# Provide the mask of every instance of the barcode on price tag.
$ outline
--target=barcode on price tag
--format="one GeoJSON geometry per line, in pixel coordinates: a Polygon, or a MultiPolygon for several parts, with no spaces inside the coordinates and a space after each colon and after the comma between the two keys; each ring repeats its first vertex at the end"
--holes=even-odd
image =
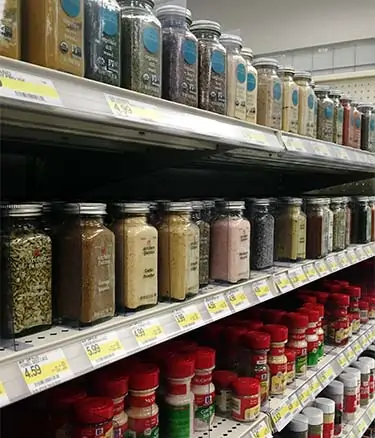
{"type": "Polygon", "coordinates": [[[2,407],[8,404],[9,404],[9,399],[6,392],[5,388],[2,382],[0,382],[0,407],[2,407]]]}
{"type": "Polygon", "coordinates": [[[151,319],[146,321],[139,323],[133,326],[132,331],[134,335],[139,346],[143,346],[152,344],[161,340],[165,338],[165,334],[163,328],[157,319],[151,319]]]}
{"type": "Polygon", "coordinates": [[[108,94],[105,94],[105,98],[114,116],[119,118],[126,119],[131,119],[144,122],[147,121],[153,122],[157,122],[161,120],[160,112],[156,106],[151,105],[142,103],[142,106],[136,101],[129,99],[125,99],[121,97],[108,94]]]}
{"type": "Polygon", "coordinates": [[[228,299],[233,308],[237,310],[248,308],[250,305],[249,301],[242,287],[241,288],[235,289],[228,291],[227,296],[228,299]]]}
{"type": "Polygon", "coordinates": [[[294,287],[296,288],[301,286],[307,282],[307,279],[305,274],[303,271],[302,267],[297,267],[299,268],[292,269],[288,271],[288,274],[291,281],[294,287]]]}
{"type": "Polygon", "coordinates": [[[117,359],[124,356],[125,354],[123,346],[120,340],[119,340],[117,332],[110,332],[105,334],[91,337],[81,342],[90,361],[94,367],[108,363],[114,362],[117,359]]]}
{"type": "Polygon", "coordinates": [[[180,309],[174,312],[174,316],[177,323],[181,329],[186,329],[199,326],[203,323],[203,320],[200,313],[198,309],[195,305],[191,305],[180,309]]]}
{"type": "Polygon", "coordinates": [[[349,249],[347,252],[348,257],[351,264],[354,264],[358,262],[358,258],[356,252],[355,253],[354,249],[349,249]]]}
{"type": "Polygon", "coordinates": [[[344,352],[347,358],[349,363],[353,362],[353,361],[356,357],[356,355],[351,347],[349,347],[344,351],[346,352],[344,352]]]}
{"type": "Polygon", "coordinates": [[[299,411],[302,407],[298,398],[296,394],[293,394],[288,400],[288,404],[289,410],[293,416],[299,411]]]}
{"type": "Polygon", "coordinates": [[[336,260],[335,256],[330,256],[326,258],[326,262],[329,268],[330,272],[334,272],[338,270],[339,268],[338,264],[336,260]]]}
{"type": "Polygon", "coordinates": [[[304,145],[303,140],[298,138],[292,137],[282,136],[285,145],[288,151],[299,152],[301,152],[306,153],[307,151],[304,145]]]}
{"type": "Polygon", "coordinates": [[[318,279],[319,279],[319,275],[317,272],[315,267],[313,263],[311,263],[309,264],[303,268],[306,275],[309,280],[310,281],[314,281],[318,279]]]}
{"type": "Polygon", "coordinates": [[[272,438],[272,433],[269,427],[266,422],[267,421],[263,421],[251,428],[251,437],[254,438],[272,438]]]}
{"type": "Polygon", "coordinates": [[[262,302],[272,298],[273,296],[270,288],[268,283],[266,279],[262,279],[264,280],[257,281],[252,284],[252,289],[255,294],[259,300],[260,301],[262,302]]]}
{"type": "Polygon", "coordinates": [[[293,289],[293,285],[292,285],[287,273],[285,272],[281,273],[274,276],[274,280],[278,288],[281,293],[285,293],[290,291],[293,289]]]}
{"type": "Polygon", "coordinates": [[[359,260],[363,260],[366,259],[366,255],[363,248],[361,247],[360,247],[356,249],[357,255],[359,260]]]}
{"type": "Polygon", "coordinates": [[[215,296],[208,298],[205,299],[205,304],[207,309],[209,313],[212,317],[214,319],[221,318],[232,313],[229,307],[225,298],[224,294],[220,294],[215,296]]]}
{"type": "Polygon", "coordinates": [[[322,385],[325,386],[329,384],[336,376],[332,366],[330,365],[329,364],[318,376],[318,377],[322,385]]]}
{"type": "Polygon", "coordinates": [[[73,374],[62,350],[58,349],[47,353],[35,356],[19,361],[18,365],[24,380],[28,387],[31,393],[36,393],[61,383],[72,378],[73,374]]]}
{"type": "Polygon", "coordinates": [[[292,415],[287,404],[283,404],[283,405],[275,410],[271,411],[271,418],[276,429],[276,430],[280,432],[290,421],[292,419],[292,415]]]}
{"type": "Polygon", "coordinates": [[[329,271],[325,262],[323,261],[325,260],[318,260],[315,264],[317,271],[320,276],[320,277],[327,276],[329,273],[329,271]]]}
{"type": "Polygon", "coordinates": [[[339,366],[343,369],[347,367],[349,364],[348,360],[345,355],[346,354],[341,354],[338,358],[338,362],[339,366]]]}
{"type": "Polygon", "coordinates": [[[343,252],[339,254],[338,254],[337,258],[338,258],[339,265],[343,268],[348,266],[350,265],[350,261],[348,259],[347,255],[343,252]]]}

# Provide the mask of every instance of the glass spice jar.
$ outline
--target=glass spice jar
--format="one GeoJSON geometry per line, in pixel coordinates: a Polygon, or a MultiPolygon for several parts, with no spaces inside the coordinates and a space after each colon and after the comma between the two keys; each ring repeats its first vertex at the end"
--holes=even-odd
{"type": "Polygon", "coordinates": [[[317,138],[317,129],[318,111],[318,105],[317,98],[315,94],[315,90],[316,86],[315,82],[311,77],[311,81],[310,79],[309,83],[314,92],[314,120],[313,133],[312,137],[315,138],[317,138]]]}
{"type": "Polygon", "coordinates": [[[207,218],[207,215],[204,214],[204,203],[200,201],[192,201],[192,209],[193,207],[192,217],[193,221],[198,225],[199,229],[199,283],[201,287],[206,286],[209,281],[210,240],[210,224],[207,218]]]}
{"type": "Polygon", "coordinates": [[[192,22],[192,16],[190,10],[178,5],[166,5],[159,7],[156,11],[156,15],[162,26],[163,59],[162,78],[162,97],[168,100],[194,107],[198,106],[198,40],[190,30],[190,26],[192,22]]]}
{"type": "Polygon", "coordinates": [[[333,124],[333,142],[342,146],[343,142],[343,129],[344,109],[342,104],[340,100],[342,94],[339,90],[331,89],[328,95],[332,99],[334,103],[333,124]]]}
{"type": "Polygon", "coordinates": [[[363,299],[359,301],[360,319],[360,323],[363,324],[367,324],[369,320],[369,302],[365,299],[363,299]]]}
{"type": "Polygon", "coordinates": [[[52,248],[51,239],[43,229],[41,221],[42,213],[42,204],[1,204],[2,227],[1,250],[2,271],[1,280],[1,333],[4,338],[17,337],[49,328],[52,323],[52,293],[51,289],[52,275],[52,248]]]}
{"type": "Polygon", "coordinates": [[[351,230],[352,212],[350,206],[349,198],[347,197],[342,197],[343,205],[346,215],[345,225],[346,229],[345,236],[345,245],[346,249],[350,244],[351,242],[350,237],[351,239],[351,230]]]}
{"type": "Polygon", "coordinates": [[[327,310],[328,332],[328,339],[331,345],[341,346],[347,344],[349,339],[349,327],[348,308],[350,304],[350,299],[349,295],[344,294],[340,293],[332,293],[330,296],[327,310]]]}
{"type": "Polygon", "coordinates": [[[314,136],[314,126],[316,125],[315,116],[315,105],[316,97],[313,89],[310,84],[311,78],[311,73],[304,71],[296,71],[294,77],[294,81],[299,87],[299,97],[298,102],[299,106],[298,127],[298,133],[301,135],[312,137],[314,136]]]}
{"type": "Polygon", "coordinates": [[[282,126],[282,92],[281,81],[277,73],[280,64],[274,59],[268,58],[259,58],[254,60],[253,65],[257,69],[258,75],[258,85],[257,108],[257,123],[275,129],[280,130],[282,126]]]}
{"type": "Polygon", "coordinates": [[[305,200],[306,204],[307,228],[306,237],[306,257],[309,259],[316,259],[324,257],[328,254],[328,230],[329,226],[328,222],[328,218],[324,210],[324,198],[306,198],[305,200]]]}
{"type": "Polygon", "coordinates": [[[236,35],[226,34],[221,34],[220,41],[226,50],[227,54],[226,75],[227,73],[227,92],[226,90],[227,104],[226,115],[242,120],[246,120],[246,101],[247,77],[245,60],[242,55],[241,51],[243,44],[242,38],[236,35]]]}
{"type": "Polygon", "coordinates": [[[324,202],[325,201],[323,205],[326,216],[327,214],[328,220],[328,230],[327,243],[328,253],[332,252],[333,250],[333,213],[331,209],[329,208],[330,202],[330,198],[324,198],[324,202]]]}
{"type": "Polygon", "coordinates": [[[360,196],[352,198],[352,210],[351,233],[351,243],[356,244],[360,244],[369,243],[371,239],[372,213],[371,209],[369,205],[369,198],[364,196],[360,196]]]}
{"type": "Polygon", "coordinates": [[[257,110],[258,76],[256,68],[252,65],[253,57],[253,52],[251,48],[242,48],[241,54],[245,60],[246,66],[247,77],[246,104],[246,121],[253,123],[257,123],[257,110]]]}
{"type": "Polygon", "coordinates": [[[370,104],[361,104],[357,107],[361,114],[361,149],[366,151],[375,152],[375,119],[373,119],[374,112],[373,114],[374,107],[370,104]]]}
{"type": "Polygon", "coordinates": [[[121,73],[122,87],[145,94],[157,97],[161,97],[162,46],[161,25],[159,21],[153,13],[154,0],[119,0],[121,12],[121,35],[122,59],[121,63],[122,67],[121,73]]]}
{"type": "Polygon", "coordinates": [[[313,368],[318,365],[319,359],[319,338],[317,332],[320,316],[318,310],[302,307],[298,312],[308,316],[309,320],[308,327],[306,331],[307,353],[307,368],[313,368]]]}
{"type": "Polygon", "coordinates": [[[226,91],[226,85],[227,81],[226,72],[226,50],[220,42],[219,38],[221,34],[221,27],[219,23],[206,20],[197,20],[192,23],[190,30],[197,37],[198,41],[198,104],[199,108],[225,115],[227,102],[226,91]]]}
{"type": "Polygon", "coordinates": [[[321,140],[329,142],[333,142],[334,118],[334,103],[332,99],[330,99],[328,95],[329,91],[328,87],[316,87],[314,90],[318,100],[318,110],[317,133],[317,138],[321,140]]]}
{"type": "Polygon", "coordinates": [[[279,68],[278,73],[281,79],[282,91],[282,131],[296,133],[298,132],[298,102],[299,88],[297,84],[293,80],[295,72],[294,68],[290,66],[279,68]]]}
{"type": "Polygon", "coordinates": [[[353,110],[351,104],[352,100],[349,96],[345,95],[342,95],[340,101],[342,103],[344,112],[343,123],[343,145],[352,147],[353,142],[353,132],[351,124],[353,110]]]}
{"type": "Polygon", "coordinates": [[[345,249],[346,245],[346,211],[342,208],[343,201],[342,203],[342,198],[331,198],[330,208],[333,214],[333,251],[340,251],[345,249]]]}
{"type": "Polygon", "coordinates": [[[358,104],[357,102],[353,100],[351,105],[352,107],[351,123],[352,135],[353,135],[352,139],[353,141],[351,146],[358,149],[361,147],[361,112],[357,109],[358,104]]]}
{"type": "Polygon", "coordinates": [[[369,196],[369,202],[368,202],[371,212],[371,226],[370,239],[373,243],[375,240],[375,196],[371,196],[370,198],[369,196]]]}

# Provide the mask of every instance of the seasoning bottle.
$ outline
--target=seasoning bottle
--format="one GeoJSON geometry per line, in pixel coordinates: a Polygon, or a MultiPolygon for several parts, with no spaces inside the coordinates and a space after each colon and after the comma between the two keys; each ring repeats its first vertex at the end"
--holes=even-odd
{"type": "Polygon", "coordinates": [[[333,142],[333,136],[334,114],[334,103],[332,99],[330,99],[328,95],[329,91],[328,87],[316,87],[314,90],[318,100],[318,111],[317,134],[317,138],[321,140],[329,142],[333,142]]]}
{"type": "Polygon", "coordinates": [[[286,380],[287,384],[290,384],[294,382],[296,377],[296,351],[293,349],[286,348],[285,351],[285,355],[287,359],[287,369],[286,380]]]}
{"type": "MultiPolygon", "coordinates": [[[[253,57],[253,52],[251,48],[242,48],[241,54],[245,60],[246,64],[247,79],[246,84],[247,84],[246,95],[246,121],[253,123],[257,123],[257,106],[258,80],[258,76],[256,68],[252,65],[253,57]]],[[[375,142],[374,145],[375,148],[375,142]]]]}
{"type": "Polygon", "coordinates": [[[333,400],[335,404],[334,430],[334,437],[340,437],[343,429],[343,420],[344,398],[344,384],[338,380],[334,380],[324,389],[323,394],[326,397],[333,400]]]}
{"type": "Polygon", "coordinates": [[[298,106],[299,110],[298,123],[298,134],[313,137],[315,121],[314,106],[316,99],[314,91],[310,84],[311,77],[311,73],[304,71],[296,71],[294,77],[294,81],[299,87],[299,91],[298,106]]]}
{"type": "Polygon", "coordinates": [[[122,53],[121,66],[121,75],[122,87],[145,94],[157,97],[161,97],[162,45],[161,25],[159,21],[153,13],[154,0],[119,0],[121,12],[121,49],[122,53]]]}
{"type": "Polygon", "coordinates": [[[241,280],[245,280],[249,279],[250,253],[250,224],[248,220],[243,217],[244,202],[240,201],[225,201],[218,204],[218,213],[211,225],[211,242],[210,265],[210,278],[214,280],[218,280],[235,283],[241,280]]]}
{"type": "Polygon", "coordinates": [[[343,288],[342,292],[350,296],[350,300],[349,311],[352,316],[352,333],[355,334],[360,330],[360,314],[359,303],[361,295],[361,288],[354,286],[347,286],[343,288]]]}
{"type": "Polygon", "coordinates": [[[318,337],[319,344],[318,351],[318,355],[319,361],[323,358],[324,354],[324,347],[325,333],[323,329],[323,325],[325,313],[325,310],[324,305],[320,304],[309,303],[305,303],[303,307],[313,310],[318,311],[319,315],[319,317],[316,328],[316,333],[318,337]]]}
{"type": "Polygon", "coordinates": [[[342,95],[340,101],[342,103],[344,112],[343,123],[343,145],[348,146],[352,146],[353,142],[352,116],[353,110],[351,104],[352,100],[349,96],[345,95],[342,95]]]}
{"type": "Polygon", "coordinates": [[[330,202],[330,198],[322,198],[324,199],[324,203],[323,205],[324,211],[328,219],[328,237],[327,241],[328,253],[332,252],[333,250],[333,213],[331,209],[329,208],[330,202]]]}
{"type": "Polygon", "coordinates": [[[1,335],[8,338],[21,336],[49,328],[52,323],[52,293],[51,289],[52,273],[52,246],[50,237],[43,230],[41,221],[42,213],[42,204],[1,204],[2,233],[1,246],[2,274],[1,309],[1,335]]]}
{"type": "Polygon", "coordinates": [[[307,353],[307,367],[312,368],[318,365],[319,359],[319,338],[317,334],[317,327],[319,320],[319,311],[312,309],[302,308],[298,311],[308,316],[309,322],[308,327],[306,331],[307,353]]]}
{"type": "Polygon", "coordinates": [[[372,399],[375,397],[375,360],[370,357],[362,356],[358,358],[359,362],[362,362],[367,363],[370,369],[369,386],[369,398],[372,399]]]}
{"type": "Polygon", "coordinates": [[[298,132],[298,106],[299,86],[294,82],[293,78],[295,73],[295,69],[290,66],[279,68],[278,73],[281,79],[282,91],[282,131],[296,133],[298,132]]]}
{"type": "Polygon", "coordinates": [[[350,303],[350,299],[348,295],[339,293],[332,293],[330,297],[327,310],[328,332],[328,338],[329,342],[333,345],[339,346],[346,345],[349,339],[349,335],[348,331],[349,327],[348,308],[350,303]]]}
{"type": "Polygon", "coordinates": [[[246,101],[247,77],[245,60],[242,55],[241,51],[243,44],[242,38],[236,35],[226,34],[221,34],[220,41],[226,50],[227,54],[227,90],[226,94],[227,98],[227,104],[226,115],[242,120],[246,120],[246,101]]]}
{"type": "Polygon", "coordinates": [[[286,388],[287,359],[285,355],[285,345],[288,339],[288,329],[286,326],[275,324],[268,324],[263,326],[262,330],[270,334],[271,338],[271,348],[268,357],[268,363],[270,371],[270,395],[278,395],[283,394],[286,388]]]}
{"type": "Polygon", "coordinates": [[[360,397],[360,405],[361,407],[366,406],[369,404],[370,394],[370,376],[371,372],[370,365],[367,361],[358,361],[360,360],[353,362],[352,366],[360,370],[361,374],[360,397]]]}
{"type": "Polygon", "coordinates": [[[364,299],[359,301],[360,317],[360,323],[363,324],[367,324],[369,320],[369,304],[367,300],[364,299]]]}
{"type": "Polygon", "coordinates": [[[198,40],[190,30],[190,26],[192,22],[192,15],[190,10],[182,6],[174,5],[165,5],[160,7],[156,11],[156,16],[160,21],[162,28],[163,54],[162,58],[163,62],[162,75],[162,98],[172,101],[194,107],[198,106],[198,40]]]}
{"type": "Polygon", "coordinates": [[[351,233],[351,243],[359,243],[357,244],[369,243],[371,239],[372,213],[371,209],[368,204],[369,198],[364,196],[359,196],[352,198],[352,210],[351,233]]]}
{"type": "Polygon", "coordinates": [[[193,211],[192,216],[193,221],[198,225],[199,229],[199,284],[202,288],[207,285],[209,281],[209,271],[210,249],[210,224],[209,220],[205,211],[203,202],[199,201],[193,201],[192,204],[193,211]]]}
{"type": "Polygon", "coordinates": [[[360,406],[360,402],[361,382],[361,374],[360,370],[352,366],[345,368],[343,374],[351,374],[355,376],[356,378],[356,404],[358,410],[360,406]]]}
{"type": "Polygon", "coordinates": [[[282,92],[281,81],[277,73],[280,64],[274,59],[268,58],[259,58],[254,60],[253,65],[256,69],[258,74],[257,116],[257,123],[275,129],[280,130],[282,126],[282,92]]]}
{"type": "Polygon", "coordinates": [[[231,413],[232,417],[235,421],[246,422],[251,422],[256,420],[260,413],[260,385],[257,379],[249,377],[239,377],[232,384],[233,391],[232,402],[232,409],[231,413]]]}
{"type": "Polygon", "coordinates": [[[345,238],[345,242],[346,248],[350,245],[351,241],[351,229],[352,213],[349,200],[349,197],[342,197],[343,203],[343,207],[346,213],[346,219],[345,223],[346,229],[345,238]]]}
{"type": "Polygon", "coordinates": [[[13,0],[10,2],[5,2],[1,8],[0,15],[0,25],[3,30],[0,37],[0,56],[4,56],[19,60],[21,56],[21,0],[13,0]]]}
{"type": "Polygon", "coordinates": [[[305,415],[301,414],[297,414],[288,424],[286,429],[287,429],[287,436],[291,438],[309,438],[308,431],[308,419],[305,415]]]}
{"type": "Polygon", "coordinates": [[[375,297],[372,296],[368,296],[367,295],[366,300],[369,304],[368,316],[370,320],[373,319],[375,319],[375,297]]]}
{"type": "Polygon", "coordinates": [[[329,219],[324,210],[324,206],[325,200],[322,198],[305,198],[306,205],[307,227],[306,238],[306,257],[309,259],[316,259],[324,257],[328,254],[328,239],[329,219]]]}
{"type": "Polygon", "coordinates": [[[282,322],[288,327],[289,335],[287,346],[289,349],[293,349],[296,353],[296,376],[298,377],[306,375],[307,367],[307,350],[306,331],[308,327],[309,319],[307,315],[294,312],[290,312],[283,318],[282,322]]]}
{"type": "Polygon", "coordinates": [[[225,115],[227,102],[226,89],[227,78],[226,75],[226,50],[220,42],[219,38],[221,34],[221,27],[219,23],[207,20],[197,20],[192,23],[191,30],[198,40],[198,56],[199,60],[198,67],[198,104],[199,108],[225,115]]]}
{"type": "Polygon", "coordinates": [[[105,438],[113,436],[113,426],[114,406],[113,402],[110,398],[100,397],[88,397],[75,403],[74,406],[75,422],[72,435],[78,438],[83,438],[89,436],[94,436],[100,438],[105,438]]]}
{"type": "Polygon", "coordinates": [[[361,112],[357,109],[358,104],[356,101],[352,101],[351,129],[352,129],[353,137],[352,139],[353,141],[351,146],[355,148],[359,149],[361,144],[361,112]]]}
{"type": "Polygon", "coordinates": [[[343,130],[344,110],[343,106],[340,100],[342,93],[338,90],[332,88],[329,92],[329,98],[333,99],[334,104],[333,123],[333,142],[342,146],[343,142],[343,130]]]}
{"type": "Polygon", "coordinates": [[[313,407],[307,407],[303,409],[302,414],[306,416],[308,420],[309,427],[308,428],[308,438],[323,438],[323,410],[313,407]]]}
{"type": "Polygon", "coordinates": [[[343,418],[344,422],[349,422],[354,420],[355,418],[357,407],[357,379],[355,375],[351,374],[343,373],[339,377],[344,386],[344,391],[343,414],[343,418]]]}
{"type": "Polygon", "coordinates": [[[318,113],[318,100],[316,95],[315,92],[316,85],[314,80],[311,78],[309,81],[310,86],[312,89],[314,93],[313,95],[314,107],[314,114],[313,121],[312,136],[313,138],[317,138],[317,133],[318,113]]]}
{"type": "Polygon", "coordinates": [[[233,382],[238,378],[237,374],[231,371],[221,370],[214,372],[212,377],[215,388],[215,401],[217,413],[223,416],[228,416],[231,414],[232,400],[232,386],[233,382]]]}
{"type": "Polygon", "coordinates": [[[331,198],[330,203],[330,208],[333,214],[333,251],[339,251],[344,250],[346,246],[345,242],[346,232],[346,212],[343,208],[342,203],[343,205],[342,198],[331,198]]]}
{"type": "Polygon", "coordinates": [[[314,402],[315,407],[319,409],[323,412],[323,438],[333,438],[334,434],[334,429],[335,407],[335,402],[329,398],[317,397],[314,402]]]}
{"type": "Polygon", "coordinates": [[[155,402],[156,398],[155,392],[159,384],[159,368],[151,364],[143,363],[137,363],[136,367],[130,375],[129,380],[129,389],[130,393],[129,402],[129,408],[127,409],[128,419],[128,434],[136,438],[140,438],[145,436],[146,432],[151,436],[159,436],[159,410],[158,406],[155,402]]]}
{"type": "Polygon", "coordinates": [[[369,196],[369,205],[371,212],[371,233],[370,240],[373,242],[375,242],[375,196],[371,196],[370,198],[369,196]]]}
{"type": "Polygon", "coordinates": [[[366,103],[361,103],[357,107],[361,114],[361,146],[360,144],[362,150],[373,151],[375,144],[372,144],[373,139],[371,135],[371,123],[372,117],[373,105],[366,103]]]}
{"type": "Polygon", "coordinates": [[[199,288],[199,227],[192,221],[191,216],[192,207],[190,202],[171,202],[165,206],[165,214],[163,222],[159,228],[159,263],[158,267],[159,279],[159,293],[161,297],[180,301],[185,299],[189,295],[197,295],[199,288]]]}

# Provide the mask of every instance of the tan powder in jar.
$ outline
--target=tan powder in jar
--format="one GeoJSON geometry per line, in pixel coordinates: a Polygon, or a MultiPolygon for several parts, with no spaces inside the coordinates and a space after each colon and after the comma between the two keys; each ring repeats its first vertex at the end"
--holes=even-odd
{"type": "Polygon", "coordinates": [[[282,98],[283,102],[282,113],[282,131],[296,133],[298,132],[298,94],[299,88],[297,84],[293,81],[294,73],[295,71],[293,67],[288,67],[279,68],[278,73],[282,81],[282,92],[283,96],[282,98]]]}

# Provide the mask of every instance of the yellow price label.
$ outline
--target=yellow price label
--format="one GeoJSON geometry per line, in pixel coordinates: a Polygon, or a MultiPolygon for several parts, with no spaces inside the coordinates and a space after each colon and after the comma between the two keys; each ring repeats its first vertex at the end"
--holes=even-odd
{"type": "Polygon", "coordinates": [[[278,288],[281,293],[285,293],[290,291],[294,288],[293,287],[287,273],[283,272],[285,273],[278,274],[274,276],[274,280],[278,288]]]}
{"type": "Polygon", "coordinates": [[[339,364],[341,368],[346,368],[349,364],[348,360],[345,355],[346,354],[341,354],[338,359],[338,364],[339,364]]]}
{"type": "Polygon", "coordinates": [[[366,255],[363,248],[361,247],[360,247],[356,249],[357,255],[359,260],[363,260],[366,259],[366,255]]]}
{"type": "Polygon", "coordinates": [[[244,291],[243,288],[241,288],[231,290],[227,293],[227,297],[231,305],[237,310],[246,308],[250,306],[249,300],[248,300],[247,296],[244,291]]]}
{"type": "Polygon", "coordinates": [[[306,275],[310,281],[313,281],[319,279],[319,276],[313,263],[310,263],[310,264],[304,267],[304,270],[306,275]]]}
{"type": "Polygon", "coordinates": [[[160,341],[160,340],[165,338],[165,334],[163,328],[157,319],[151,319],[135,325],[132,329],[134,335],[139,346],[143,346],[148,345],[154,342],[160,341]]]}
{"type": "Polygon", "coordinates": [[[321,277],[329,274],[329,271],[324,261],[322,260],[320,260],[315,263],[315,264],[317,271],[321,277]]]}
{"type": "Polygon", "coordinates": [[[338,150],[338,157],[341,159],[345,160],[349,160],[349,155],[345,149],[341,147],[338,150]]]}
{"type": "Polygon", "coordinates": [[[105,334],[92,337],[87,339],[82,342],[83,347],[90,361],[94,367],[100,365],[107,363],[113,362],[118,359],[125,355],[124,348],[116,332],[110,332],[105,334]]]}
{"type": "Polygon", "coordinates": [[[140,105],[139,103],[130,99],[126,99],[115,95],[105,94],[105,98],[111,111],[115,117],[126,119],[132,119],[136,121],[146,121],[157,122],[161,120],[160,112],[156,106],[145,104],[140,105]]]}
{"type": "Polygon", "coordinates": [[[375,405],[373,402],[369,408],[370,418],[372,420],[373,420],[375,416],[375,405]]]}
{"type": "Polygon", "coordinates": [[[367,346],[369,342],[368,341],[365,334],[363,335],[358,339],[358,343],[360,344],[361,350],[361,351],[365,349],[367,346]]]}
{"type": "Polygon", "coordinates": [[[2,382],[0,380],[0,407],[7,406],[5,405],[9,404],[9,399],[4,386],[2,382]]]}
{"type": "Polygon", "coordinates": [[[364,250],[367,256],[368,258],[369,256],[369,258],[373,256],[372,245],[368,245],[364,247],[364,250]]]}
{"type": "Polygon", "coordinates": [[[303,387],[302,390],[300,390],[298,395],[300,403],[301,403],[303,407],[310,399],[312,397],[311,388],[307,387],[303,387]]]}
{"type": "Polygon", "coordinates": [[[328,366],[321,372],[319,376],[319,380],[321,381],[322,385],[325,385],[330,382],[335,378],[335,373],[332,367],[333,366],[328,366]]]}
{"type": "Polygon", "coordinates": [[[348,250],[347,255],[351,264],[354,264],[358,262],[358,258],[356,253],[353,249],[349,249],[351,250],[348,250]]]}
{"type": "Polygon", "coordinates": [[[362,348],[359,342],[358,341],[354,343],[352,347],[354,351],[355,355],[357,355],[357,356],[362,352],[362,348]]]}
{"type": "Polygon", "coordinates": [[[339,268],[338,264],[336,260],[335,256],[331,256],[326,258],[326,262],[331,272],[337,271],[339,268]]]}
{"type": "Polygon", "coordinates": [[[300,401],[299,400],[296,394],[294,394],[289,398],[288,403],[289,411],[290,411],[293,416],[301,407],[300,401]]]}
{"type": "Polygon", "coordinates": [[[246,129],[245,136],[247,140],[251,143],[265,145],[267,145],[267,140],[265,134],[261,132],[255,131],[257,130],[246,129]]]}
{"type": "Polygon", "coordinates": [[[208,298],[205,299],[205,304],[207,309],[209,313],[214,319],[219,318],[232,313],[223,294],[220,294],[215,296],[208,298]]]}
{"type": "Polygon", "coordinates": [[[361,420],[358,425],[357,427],[361,435],[362,434],[367,430],[367,425],[365,421],[363,420],[361,420]]]}
{"type": "Polygon", "coordinates": [[[338,253],[338,257],[339,265],[342,267],[347,267],[350,263],[345,253],[340,253],[339,255],[338,253]]]}
{"type": "Polygon", "coordinates": [[[304,145],[304,143],[302,139],[297,138],[293,137],[289,137],[283,136],[283,140],[286,147],[288,151],[306,153],[307,151],[304,145]]]}
{"type": "Polygon", "coordinates": [[[345,354],[350,364],[356,357],[356,355],[352,349],[352,348],[349,347],[345,352],[345,354]]]}
{"type": "Polygon", "coordinates": [[[195,305],[193,305],[180,309],[174,312],[174,316],[177,323],[181,329],[185,329],[197,326],[203,323],[201,315],[198,309],[195,305]]]}
{"type": "Polygon", "coordinates": [[[276,429],[280,432],[288,422],[289,424],[290,418],[291,420],[292,415],[287,404],[283,404],[281,407],[275,410],[271,411],[271,418],[274,424],[276,429]]]}
{"type": "Polygon", "coordinates": [[[319,381],[315,376],[312,380],[311,386],[312,388],[313,394],[316,395],[321,389],[321,385],[319,381]]]}
{"type": "Polygon", "coordinates": [[[257,281],[252,284],[252,289],[255,294],[261,302],[272,298],[273,296],[270,288],[266,279],[262,279],[264,280],[257,281]]]}
{"type": "Polygon", "coordinates": [[[272,433],[270,429],[267,424],[264,421],[254,427],[251,432],[253,438],[268,438],[272,437],[272,433]]]}
{"type": "Polygon", "coordinates": [[[314,151],[315,154],[321,156],[325,156],[329,157],[330,156],[330,152],[327,146],[323,144],[317,143],[313,143],[313,147],[314,151]]]}

